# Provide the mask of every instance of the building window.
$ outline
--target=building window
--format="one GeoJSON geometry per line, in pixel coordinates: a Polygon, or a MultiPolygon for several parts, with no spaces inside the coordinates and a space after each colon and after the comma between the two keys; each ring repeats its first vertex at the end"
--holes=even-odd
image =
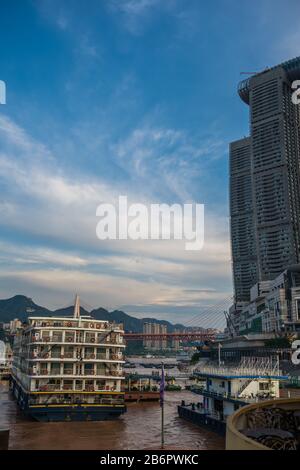
{"type": "Polygon", "coordinates": [[[297,320],[300,320],[300,299],[296,299],[296,312],[297,320]]]}

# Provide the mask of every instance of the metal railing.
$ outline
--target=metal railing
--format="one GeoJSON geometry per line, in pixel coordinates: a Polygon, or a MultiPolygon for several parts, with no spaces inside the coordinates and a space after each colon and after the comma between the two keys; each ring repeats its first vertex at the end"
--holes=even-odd
{"type": "Polygon", "coordinates": [[[239,365],[235,367],[229,366],[219,366],[221,367],[203,365],[200,367],[195,368],[194,372],[200,375],[202,374],[216,376],[228,376],[232,377],[249,376],[278,376],[278,377],[282,376],[282,372],[279,368],[279,362],[278,358],[268,357],[243,357],[239,365]]]}

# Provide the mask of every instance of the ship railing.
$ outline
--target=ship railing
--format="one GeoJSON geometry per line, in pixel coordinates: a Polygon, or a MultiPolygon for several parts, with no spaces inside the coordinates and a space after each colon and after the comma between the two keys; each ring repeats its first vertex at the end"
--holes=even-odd
{"type": "Polygon", "coordinates": [[[72,390],[73,389],[73,385],[71,384],[64,384],[62,388],[64,390],[72,390]]]}
{"type": "Polygon", "coordinates": [[[112,360],[123,360],[123,355],[121,354],[112,354],[111,357],[112,360]]]}
{"type": "Polygon", "coordinates": [[[62,359],[64,358],[69,359],[73,359],[74,357],[74,352],[64,352],[64,354],[61,354],[60,357],[62,359]]]}
{"type": "Polygon", "coordinates": [[[208,390],[204,389],[200,390],[193,387],[192,390],[193,391],[202,395],[210,396],[214,398],[224,398],[238,400],[249,403],[256,402],[263,399],[269,399],[274,398],[271,392],[266,392],[254,395],[250,395],[242,396],[238,393],[219,392],[212,390],[208,390]]]}
{"type": "Polygon", "coordinates": [[[95,359],[95,354],[93,353],[86,353],[84,357],[84,359],[95,359]]]}
{"type": "Polygon", "coordinates": [[[50,375],[61,375],[60,370],[61,369],[53,369],[52,371],[51,369],[50,375]]]}
{"type": "Polygon", "coordinates": [[[37,389],[35,390],[38,391],[56,391],[58,388],[58,386],[54,384],[48,384],[46,385],[42,385],[37,389]]]}
{"type": "Polygon", "coordinates": [[[108,371],[110,372],[106,375],[116,376],[117,377],[121,377],[123,374],[123,372],[118,370],[117,371],[115,370],[111,370],[113,371],[108,371]]]}
{"type": "MultiPolygon", "coordinates": [[[[75,335],[66,335],[65,338],[65,342],[67,342],[71,343],[75,342],[75,338],[76,339],[75,335]]],[[[63,340],[59,341],[59,342],[63,342],[61,341],[63,340]]]]}
{"type": "Polygon", "coordinates": [[[59,353],[51,353],[50,358],[53,359],[62,359],[62,355],[59,353]]]}
{"type": "Polygon", "coordinates": [[[276,373],[272,371],[268,371],[260,369],[236,368],[224,368],[204,367],[196,368],[194,372],[200,374],[210,375],[223,376],[229,375],[233,377],[237,377],[238,378],[243,375],[253,376],[262,375],[276,375],[280,376],[282,372],[276,373]]]}
{"type": "Polygon", "coordinates": [[[96,354],[96,359],[99,360],[104,360],[109,359],[109,355],[108,357],[105,353],[99,353],[101,354],[96,354]]]}
{"type": "Polygon", "coordinates": [[[75,387],[74,388],[72,384],[66,384],[62,385],[58,384],[47,384],[43,385],[40,385],[37,389],[36,387],[35,391],[55,391],[59,392],[66,389],[70,390],[83,391],[97,391],[106,392],[108,393],[115,390],[114,386],[106,389],[90,386],[86,386],[83,390],[83,387],[79,385],[75,385],[75,387]]]}

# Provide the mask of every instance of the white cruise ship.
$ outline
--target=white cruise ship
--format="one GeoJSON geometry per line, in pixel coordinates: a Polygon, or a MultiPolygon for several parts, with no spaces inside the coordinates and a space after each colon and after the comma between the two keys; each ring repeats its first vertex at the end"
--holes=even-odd
{"type": "Polygon", "coordinates": [[[125,345],[123,336],[124,332],[123,325],[94,319],[90,316],[80,316],[79,296],[76,296],[73,317],[29,317],[26,325],[16,334],[14,343],[11,386],[14,395],[20,407],[25,413],[39,421],[80,421],[113,419],[126,411],[122,389],[124,354],[125,345]]]}

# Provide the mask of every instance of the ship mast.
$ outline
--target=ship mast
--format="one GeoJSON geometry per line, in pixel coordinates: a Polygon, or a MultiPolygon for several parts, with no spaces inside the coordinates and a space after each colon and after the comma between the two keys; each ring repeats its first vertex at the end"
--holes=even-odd
{"type": "Polygon", "coordinates": [[[80,318],[80,299],[78,294],[76,294],[75,299],[74,308],[74,312],[73,317],[76,318],[80,318]]]}

